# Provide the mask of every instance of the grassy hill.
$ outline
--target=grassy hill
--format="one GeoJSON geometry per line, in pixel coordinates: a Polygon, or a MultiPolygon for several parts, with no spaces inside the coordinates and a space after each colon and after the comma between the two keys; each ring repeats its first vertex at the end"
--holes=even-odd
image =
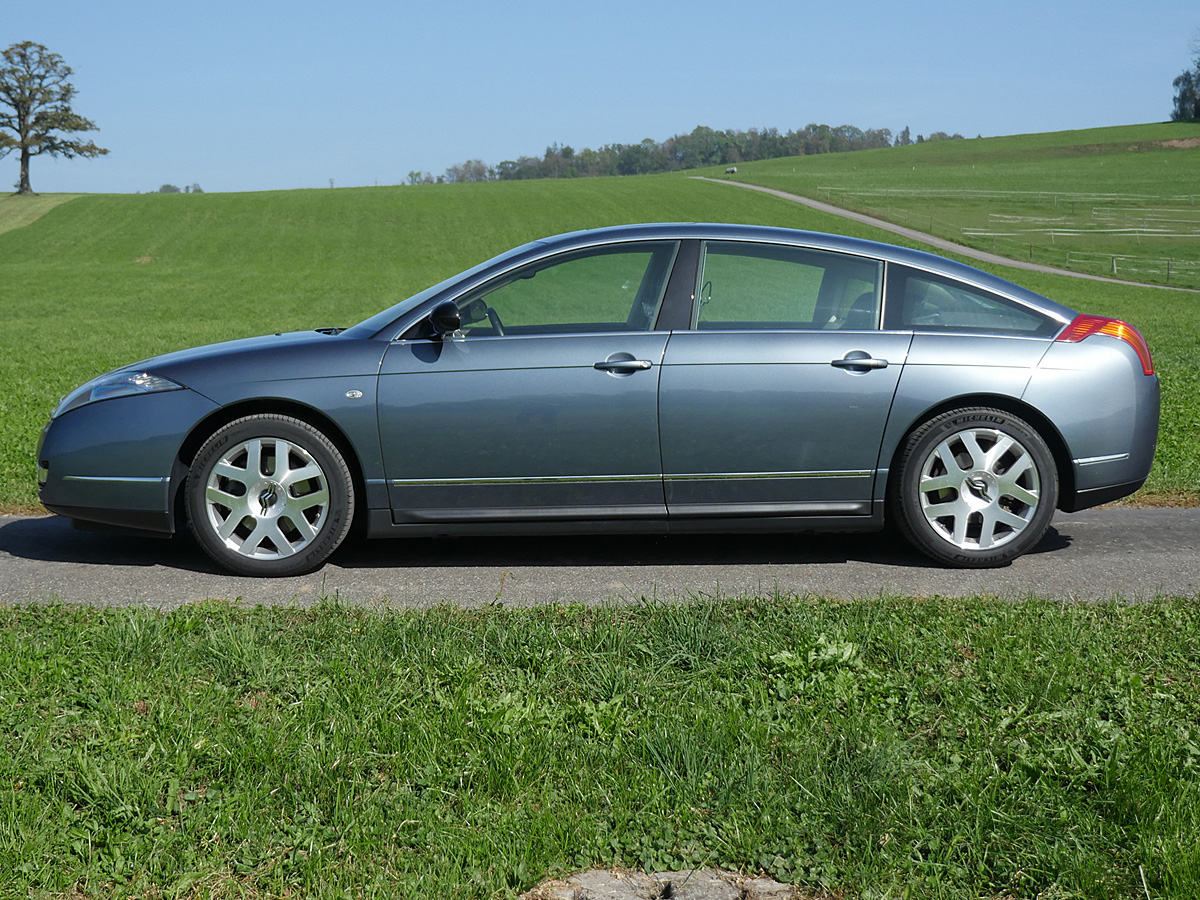
{"type": "Polygon", "coordinates": [[[529,239],[587,227],[654,220],[723,220],[833,230],[839,220],[782,203],[712,185],[667,178],[648,178],[226,194],[88,195],[49,205],[43,197],[0,199],[0,221],[21,224],[0,234],[0,305],[5,315],[0,337],[0,508],[30,508],[35,502],[33,458],[38,433],[58,398],[82,382],[117,365],[182,347],[274,331],[351,324],[447,276],[529,239]]]}
{"type": "MultiPolygon", "coordinates": [[[[814,229],[896,241],[880,231],[759,194],[672,176],[657,177],[228,194],[148,195],[85,195],[52,205],[39,198],[0,198],[0,301],[5,323],[0,333],[0,509],[32,508],[36,500],[33,473],[37,435],[60,395],[113,366],[182,347],[267,332],[353,323],[430,284],[525,240],[580,228],[639,221],[732,221],[814,229]]],[[[995,268],[998,273],[1085,311],[1126,317],[1145,330],[1160,366],[1167,400],[1162,447],[1151,486],[1156,493],[1196,493],[1200,485],[1194,409],[1200,408],[1200,387],[1190,361],[1200,350],[1195,296],[1133,289],[995,268]]],[[[899,171],[883,165],[884,154],[856,153],[842,159],[808,158],[797,165],[843,166],[870,162],[881,185],[899,171]]],[[[916,147],[928,159],[980,142],[955,142],[955,147],[916,147]]],[[[814,184],[827,181],[821,170],[806,176],[814,184]]],[[[769,164],[762,164],[762,179],[773,179],[769,164]]]]}
{"type": "MultiPolygon", "coordinates": [[[[1096,274],[1114,275],[1132,280],[1200,287],[1200,123],[1157,124],[931,143],[881,150],[765,161],[740,165],[736,179],[813,197],[1008,256],[1096,274]]],[[[723,167],[707,171],[724,178],[723,167]]]]}

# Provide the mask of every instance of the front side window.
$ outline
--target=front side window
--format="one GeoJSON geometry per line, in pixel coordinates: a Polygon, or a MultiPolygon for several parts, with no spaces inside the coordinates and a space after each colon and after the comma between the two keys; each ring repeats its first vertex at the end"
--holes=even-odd
{"type": "Polygon", "coordinates": [[[882,264],[878,261],[834,252],[750,242],[710,242],[706,244],[698,284],[693,326],[702,330],[779,329],[861,330],[878,328],[882,264]]]}
{"type": "Polygon", "coordinates": [[[644,242],[575,251],[527,265],[483,286],[457,301],[463,323],[462,330],[466,336],[496,336],[526,334],[579,333],[652,330],[678,247],[678,242],[644,242]]]}
{"type": "Polygon", "coordinates": [[[1008,299],[969,285],[929,273],[892,265],[888,280],[888,328],[926,332],[944,332],[1016,335],[1039,337],[1051,336],[1061,328],[1061,323],[1043,314],[1008,299]]]}

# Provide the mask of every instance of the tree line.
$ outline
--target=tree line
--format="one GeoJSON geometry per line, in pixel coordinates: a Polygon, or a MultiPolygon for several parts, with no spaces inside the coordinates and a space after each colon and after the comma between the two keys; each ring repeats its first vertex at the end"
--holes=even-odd
{"type": "Polygon", "coordinates": [[[634,144],[607,144],[597,149],[576,150],[570,146],[550,145],[541,157],[523,156],[491,166],[478,159],[450,166],[441,176],[415,171],[408,172],[408,184],[458,183],[503,180],[519,180],[652,174],[719,165],[731,165],[758,160],[893,147],[934,141],[963,139],[963,135],[937,132],[912,138],[908,126],[895,137],[890,129],[862,129],[848,124],[835,127],[816,123],[782,133],[776,128],[721,131],[701,125],[688,134],[675,135],[659,143],[650,138],[634,144]]]}

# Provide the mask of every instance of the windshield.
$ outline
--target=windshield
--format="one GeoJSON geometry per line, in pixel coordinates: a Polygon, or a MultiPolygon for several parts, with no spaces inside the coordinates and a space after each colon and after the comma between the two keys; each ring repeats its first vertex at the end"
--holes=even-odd
{"type": "Polygon", "coordinates": [[[430,299],[457,283],[469,283],[475,275],[499,266],[511,259],[541,245],[542,241],[533,241],[494,257],[438,283],[396,304],[345,330],[343,334],[350,337],[364,338],[375,334],[430,299]]]}

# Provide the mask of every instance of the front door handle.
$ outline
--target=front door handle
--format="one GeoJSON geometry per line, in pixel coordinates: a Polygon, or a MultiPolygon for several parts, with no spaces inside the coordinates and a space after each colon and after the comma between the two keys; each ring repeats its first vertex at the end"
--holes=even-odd
{"type": "Polygon", "coordinates": [[[629,372],[635,370],[647,370],[652,368],[652,362],[647,360],[627,359],[629,360],[608,360],[594,363],[593,369],[609,372],[629,372]]]}

